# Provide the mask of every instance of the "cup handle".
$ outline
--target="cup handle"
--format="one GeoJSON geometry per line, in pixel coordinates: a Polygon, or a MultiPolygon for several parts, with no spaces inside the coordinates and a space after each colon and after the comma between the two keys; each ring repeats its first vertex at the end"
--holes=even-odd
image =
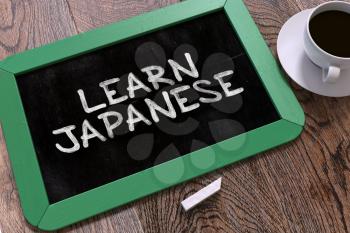
{"type": "Polygon", "coordinates": [[[328,68],[324,68],[323,71],[323,82],[328,83],[332,83],[336,82],[340,75],[341,71],[341,69],[339,67],[330,65],[328,68]]]}

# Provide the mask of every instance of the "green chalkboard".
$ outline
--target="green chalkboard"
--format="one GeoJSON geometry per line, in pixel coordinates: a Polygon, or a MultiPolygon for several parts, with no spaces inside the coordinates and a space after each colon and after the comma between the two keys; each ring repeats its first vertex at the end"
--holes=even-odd
{"type": "Polygon", "coordinates": [[[120,22],[10,57],[0,63],[0,116],[24,214],[31,224],[45,230],[57,229],[232,163],[294,139],[301,132],[304,122],[304,115],[292,92],[284,80],[275,61],[243,3],[237,0],[189,0],[178,4],[120,22]]]}

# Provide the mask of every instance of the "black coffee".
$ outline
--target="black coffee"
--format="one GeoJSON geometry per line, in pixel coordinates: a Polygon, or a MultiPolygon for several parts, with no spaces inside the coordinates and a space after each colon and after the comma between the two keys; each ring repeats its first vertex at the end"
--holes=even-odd
{"type": "Polygon", "coordinates": [[[350,57],[350,14],[345,12],[339,11],[327,11],[319,14],[312,18],[309,24],[309,27],[311,35],[316,44],[325,51],[333,55],[341,57],[350,57]]]}

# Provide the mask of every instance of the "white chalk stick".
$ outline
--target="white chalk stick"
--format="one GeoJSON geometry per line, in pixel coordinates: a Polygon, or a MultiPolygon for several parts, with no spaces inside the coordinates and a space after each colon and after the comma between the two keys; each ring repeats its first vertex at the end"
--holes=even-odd
{"type": "Polygon", "coordinates": [[[220,176],[220,178],[216,180],[207,186],[197,192],[184,200],[181,203],[182,207],[187,211],[191,209],[199,204],[203,201],[210,197],[220,190],[221,186],[221,182],[222,178],[220,176]]]}

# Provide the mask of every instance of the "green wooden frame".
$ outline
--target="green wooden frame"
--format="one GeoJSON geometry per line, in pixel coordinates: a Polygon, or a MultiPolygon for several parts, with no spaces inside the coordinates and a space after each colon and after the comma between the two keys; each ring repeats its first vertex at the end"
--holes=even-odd
{"type": "Polygon", "coordinates": [[[294,95],[283,78],[278,66],[242,1],[238,0],[190,0],[177,4],[81,34],[35,49],[12,56],[0,62],[0,116],[14,175],[19,193],[23,212],[28,222],[41,229],[52,230],[60,228],[166,188],[253,155],[260,152],[295,139],[301,132],[305,121],[303,112],[294,95]],[[278,121],[210,146],[216,151],[215,164],[205,169],[196,168],[191,161],[199,157],[202,163],[210,163],[210,159],[206,156],[208,147],[135,174],[53,204],[49,204],[43,181],[16,82],[14,76],[57,62],[128,39],[212,12],[217,10],[224,10],[229,18],[281,117],[278,121]],[[185,172],[182,177],[172,181],[171,173],[179,167],[179,161],[185,172]],[[243,141],[243,145],[237,147],[236,151],[226,151],[222,149],[226,146],[232,146],[243,141]],[[154,178],[155,173],[160,174],[171,181],[165,184],[154,178]]]}

